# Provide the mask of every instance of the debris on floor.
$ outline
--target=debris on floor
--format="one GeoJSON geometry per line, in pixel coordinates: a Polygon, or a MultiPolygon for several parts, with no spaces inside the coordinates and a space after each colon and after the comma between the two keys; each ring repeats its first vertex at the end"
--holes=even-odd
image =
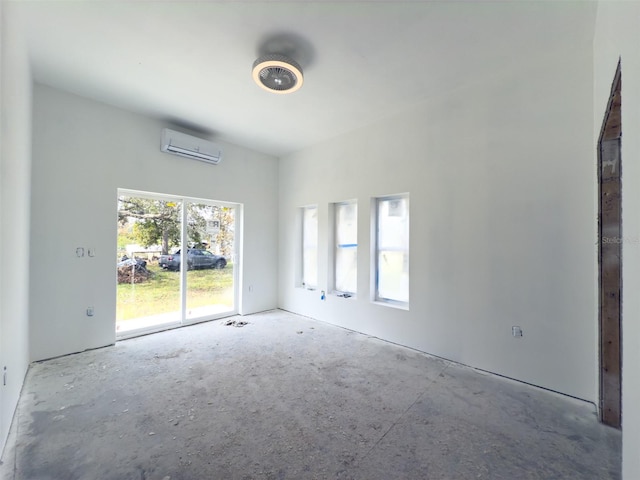
{"type": "Polygon", "coordinates": [[[248,324],[250,322],[238,320],[231,320],[231,319],[224,322],[223,325],[228,326],[242,327],[248,324]]]}
{"type": "Polygon", "coordinates": [[[340,479],[377,480],[400,479],[544,479],[621,480],[621,432],[598,423],[593,404],[485,373],[331,325],[277,310],[249,317],[235,316],[120,342],[116,347],[101,348],[30,365],[0,467],[0,480],[68,479],[135,480],[251,479],[256,480],[340,479]],[[251,328],[239,333],[219,326],[242,326],[250,319],[251,328]]]}

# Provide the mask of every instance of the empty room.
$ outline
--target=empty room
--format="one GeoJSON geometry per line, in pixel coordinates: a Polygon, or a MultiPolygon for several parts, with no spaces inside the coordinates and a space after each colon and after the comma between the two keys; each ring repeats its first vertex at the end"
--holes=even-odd
{"type": "Polygon", "coordinates": [[[0,396],[1,479],[127,479],[638,479],[640,473],[640,124],[640,1],[254,1],[0,1],[0,365],[3,375],[0,396]]]}

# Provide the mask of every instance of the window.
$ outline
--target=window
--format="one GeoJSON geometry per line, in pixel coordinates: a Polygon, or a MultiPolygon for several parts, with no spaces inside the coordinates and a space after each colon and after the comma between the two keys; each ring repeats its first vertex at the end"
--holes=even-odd
{"type": "Polygon", "coordinates": [[[215,201],[119,189],[117,201],[117,268],[116,334],[118,339],[237,313],[237,287],[236,212],[240,212],[241,205],[215,201]]]}
{"type": "Polygon", "coordinates": [[[357,291],[357,204],[354,200],[349,202],[340,203],[334,204],[335,221],[335,262],[334,266],[335,284],[334,286],[336,291],[354,295],[357,291]]]}
{"type": "Polygon", "coordinates": [[[302,209],[302,286],[309,288],[316,288],[318,283],[318,210],[316,206],[309,206],[302,209]]]}
{"type": "Polygon", "coordinates": [[[409,303],[409,195],[405,194],[385,197],[375,199],[375,295],[374,300],[407,307],[409,303]]]}

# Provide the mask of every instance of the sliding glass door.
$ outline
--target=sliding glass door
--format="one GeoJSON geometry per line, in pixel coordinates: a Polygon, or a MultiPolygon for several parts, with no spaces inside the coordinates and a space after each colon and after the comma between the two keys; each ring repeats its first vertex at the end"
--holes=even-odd
{"type": "Polygon", "coordinates": [[[118,337],[123,337],[221,317],[237,313],[236,296],[236,230],[236,216],[238,205],[207,200],[172,197],[166,195],[120,190],[118,197],[118,236],[116,329],[118,337]]]}
{"type": "Polygon", "coordinates": [[[189,252],[189,270],[186,276],[186,319],[189,320],[231,312],[235,309],[234,281],[235,251],[235,208],[216,204],[188,202],[187,215],[187,223],[193,247],[189,252]]]}

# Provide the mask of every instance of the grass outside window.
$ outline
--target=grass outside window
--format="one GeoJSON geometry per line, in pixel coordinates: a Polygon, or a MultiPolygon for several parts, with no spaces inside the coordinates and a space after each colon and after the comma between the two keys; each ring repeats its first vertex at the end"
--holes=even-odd
{"type": "MultiPolygon", "coordinates": [[[[163,270],[156,264],[148,264],[147,269],[153,274],[147,282],[132,284],[117,284],[117,306],[116,317],[118,321],[122,321],[165,313],[171,311],[177,311],[180,307],[180,272],[163,270]]],[[[224,269],[214,269],[192,270],[187,272],[187,283],[189,291],[189,308],[203,307],[215,303],[233,307],[233,264],[229,263],[224,269]]]]}

